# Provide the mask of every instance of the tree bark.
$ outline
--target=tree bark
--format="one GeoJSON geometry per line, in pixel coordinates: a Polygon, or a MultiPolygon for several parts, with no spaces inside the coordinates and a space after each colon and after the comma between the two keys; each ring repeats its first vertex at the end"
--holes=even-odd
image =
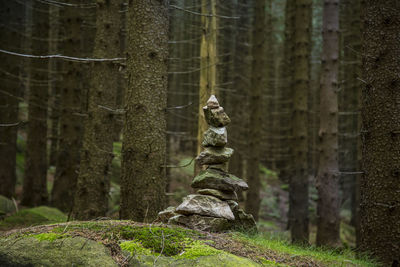
{"type": "MultiPolygon", "coordinates": [[[[21,85],[18,80],[20,71],[20,58],[2,53],[0,53],[0,62],[2,71],[0,73],[1,86],[0,87],[0,170],[0,194],[10,198],[15,195],[16,173],[17,133],[19,124],[18,113],[19,96],[21,89],[21,85]]],[[[18,33],[18,25],[22,23],[23,8],[22,4],[14,1],[0,0],[0,7],[0,37],[1,43],[0,48],[5,50],[14,51],[21,48],[21,40],[20,35],[22,31],[18,33]]]]}
{"type": "MultiPolygon", "coordinates": [[[[72,210],[74,196],[78,174],[80,157],[80,151],[82,144],[82,119],[87,115],[82,112],[82,99],[86,97],[82,92],[82,87],[80,81],[82,77],[82,63],[76,62],[68,61],[64,63],[63,78],[63,82],[60,86],[61,96],[60,130],[59,137],[59,151],[56,164],[56,170],[53,187],[51,194],[51,204],[63,211],[68,212],[72,210]]],[[[65,7],[60,10],[60,22],[64,27],[64,40],[60,44],[60,51],[63,55],[80,57],[81,53],[81,17],[74,7],[65,7]]],[[[71,0],[67,3],[74,4],[79,4],[81,0],[71,0]]]]}
{"type": "Polygon", "coordinates": [[[292,242],[308,243],[309,233],[308,201],[309,196],[308,189],[308,98],[310,86],[310,67],[312,16],[312,0],[296,1],[295,12],[294,41],[293,66],[294,64],[293,89],[293,97],[292,136],[292,149],[293,171],[290,178],[289,189],[289,223],[292,242]]]}
{"type": "Polygon", "coordinates": [[[152,221],[165,206],[165,189],[166,181],[165,177],[166,125],[167,69],[168,45],[168,7],[166,1],[133,0],[129,6],[128,17],[127,60],[128,86],[125,97],[125,123],[123,131],[121,201],[120,217],[124,219],[132,219],[138,221],[152,221]]]}
{"type": "Polygon", "coordinates": [[[258,221],[261,198],[260,200],[260,193],[261,183],[259,175],[261,131],[262,121],[262,93],[264,85],[264,56],[265,34],[264,30],[265,26],[265,0],[256,0],[255,5],[255,15],[253,23],[253,40],[251,54],[252,54],[251,77],[251,83],[249,95],[250,120],[249,135],[247,147],[248,147],[247,176],[247,182],[249,186],[249,189],[247,193],[245,206],[246,212],[252,214],[255,220],[258,221]]]}
{"type": "MultiPolygon", "coordinates": [[[[119,73],[119,67],[117,63],[96,62],[92,64],[91,71],[88,104],[88,118],[85,123],[83,146],[81,154],[80,169],[78,178],[73,211],[73,217],[82,220],[92,219],[98,217],[104,217],[108,209],[108,196],[110,184],[109,176],[111,163],[113,158],[113,143],[116,109],[116,101],[119,73]]],[[[108,2],[98,1],[97,9],[96,28],[97,28],[93,56],[95,58],[114,58],[119,57],[120,51],[119,43],[120,39],[118,32],[120,28],[119,21],[119,12],[121,1],[112,1],[108,2]]]]}
{"type": "MultiPolygon", "coordinates": [[[[49,79],[48,70],[49,60],[35,59],[31,61],[31,77],[32,81],[30,85],[29,97],[27,138],[25,160],[25,175],[23,185],[23,195],[21,204],[27,206],[36,206],[45,205],[48,199],[47,184],[47,120],[48,98],[48,83],[49,79]]],[[[32,53],[39,55],[44,55],[48,54],[49,50],[48,40],[49,36],[49,6],[47,3],[33,2],[33,24],[32,35],[34,38],[32,42],[32,53]]]]}
{"type": "Polygon", "coordinates": [[[316,184],[318,192],[317,215],[317,245],[332,246],[338,246],[340,242],[339,234],[340,224],[339,209],[340,205],[339,194],[339,184],[338,179],[339,175],[338,164],[338,103],[337,98],[339,43],[338,39],[339,33],[339,0],[324,0],[323,17],[323,29],[322,33],[323,39],[322,66],[321,81],[320,104],[320,128],[319,132],[320,144],[320,158],[316,184]]]}
{"type": "Polygon", "coordinates": [[[365,85],[362,91],[362,166],[360,214],[361,222],[361,249],[370,253],[386,266],[400,266],[400,185],[399,181],[400,173],[399,165],[400,153],[400,51],[399,37],[400,17],[400,3],[395,0],[376,1],[370,0],[363,0],[362,5],[362,20],[363,24],[362,37],[362,74],[365,85]]]}

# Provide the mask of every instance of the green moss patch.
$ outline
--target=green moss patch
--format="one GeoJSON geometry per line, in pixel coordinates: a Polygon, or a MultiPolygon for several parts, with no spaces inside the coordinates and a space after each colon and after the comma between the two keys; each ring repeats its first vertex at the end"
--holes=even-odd
{"type": "Polygon", "coordinates": [[[13,228],[17,228],[36,225],[63,222],[67,221],[67,216],[58,209],[44,206],[37,207],[28,209],[24,209],[11,216],[7,217],[2,221],[0,223],[0,230],[5,230],[13,228]]]}
{"type": "Polygon", "coordinates": [[[40,241],[44,241],[44,240],[52,242],[56,240],[61,239],[68,237],[69,236],[65,234],[51,233],[43,233],[39,234],[36,234],[30,235],[40,241]]]}

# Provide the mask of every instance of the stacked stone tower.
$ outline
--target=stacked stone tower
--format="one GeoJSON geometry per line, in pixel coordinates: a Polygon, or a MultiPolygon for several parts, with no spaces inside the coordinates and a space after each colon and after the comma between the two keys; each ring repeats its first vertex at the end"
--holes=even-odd
{"type": "Polygon", "coordinates": [[[204,134],[202,145],[205,149],[196,157],[197,164],[203,166],[203,170],[193,179],[191,186],[197,190],[197,194],[188,195],[178,207],[171,207],[159,213],[158,220],[165,223],[182,225],[192,229],[215,232],[236,229],[256,229],[256,225],[252,215],[246,214],[239,206],[237,202],[239,194],[243,191],[248,189],[247,183],[241,179],[227,172],[228,168],[228,162],[233,153],[233,149],[225,147],[227,143],[227,132],[226,127],[231,121],[213,94],[208,100],[206,105],[203,109],[206,120],[209,126],[208,130],[204,134]]]}

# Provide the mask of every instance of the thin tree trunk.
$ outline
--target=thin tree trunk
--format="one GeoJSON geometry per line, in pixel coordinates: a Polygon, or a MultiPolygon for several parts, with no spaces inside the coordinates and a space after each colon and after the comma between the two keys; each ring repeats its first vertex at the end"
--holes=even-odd
{"type": "Polygon", "coordinates": [[[400,16],[400,3],[396,0],[385,0],[379,1],[366,0],[362,2],[363,24],[362,41],[363,45],[362,56],[362,68],[365,85],[362,92],[362,152],[363,156],[362,165],[360,216],[361,220],[361,249],[368,252],[382,262],[384,266],[399,266],[400,262],[400,164],[400,68],[400,49],[399,38],[400,16]]]}
{"type": "Polygon", "coordinates": [[[293,62],[294,66],[293,87],[293,91],[292,146],[293,172],[290,179],[289,190],[289,223],[292,242],[308,243],[309,233],[308,200],[309,202],[308,183],[308,98],[310,86],[310,67],[312,16],[312,0],[301,0],[296,2],[294,36],[294,45],[293,62]]]}
{"type": "Polygon", "coordinates": [[[166,181],[165,177],[166,129],[167,79],[168,35],[168,8],[165,1],[157,1],[133,0],[129,6],[128,17],[127,60],[128,86],[125,97],[126,102],[125,109],[125,123],[123,131],[122,162],[121,204],[120,217],[124,219],[132,219],[138,221],[152,221],[165,206],[165,189],[166,181]]]}
{"type": "MultiPolygon", "coordinates": [[[[30,85],[29,98],[27,139],[25,161],[25,175],[23,185],[23,193],[22,204],[26,206],[38,206],[46,204],[48,199],[47,184],[47,120],[48,98],[48,83],[49,77],[48,72],[49,60],[36,59],[31,61],[31,75],[32,81],[30,85]]],[[[45,3],[33,2],[33,26],[32,35],[34,38],[32,42],[32,53],[40,55],[46,55],[49,51],[48,39],[49,35],[49,5],[45,3]]]]}
{"type": "MultiPolygon", "coordinates": [[[[61,103],[59,143],[59,151],[56,166],[56,171],[54,179],[54,183],[51,195],[51,204],[63,211],[71,211],[73,204],[74,193],[75,193],[79,167],[80,151],[82,144],[82,119],[87,115],[82,112],[81,100],[87,96],[82,94],[82,90],[80,83],[82,68],[81,63],[69,61],[64,63],[63,78],[63,82],[60,86],[61,96],[61,103]]],[[[81,20],[80,13],[76,11],[76,8],[70,7],[65,7],[60,10],[60,22],[64,27],[64,36],[65,40],[60,44],[60,53],[69,56],[75,56],[79,57],[81,54],[81,27],[81,20]]],[[[80,0],[68,1],[73,4],[79,4],[80,0]]]]}
{"type": "MultiPolygon", "coordinates": [[[[118,85],[119,71],[119,67],[117,63],[103,63],[102,62],[92,64],[90,82],[88,104],[88,118],[85,123],[83,146],[81,154],[81,159],[73,212],[73,217],[82,220],[105,216],[108,208],[108,196],[110,184],[109,176],[111,163],[113,158],[113,143],[116,107],[116,92],[118,85]]],[[[119,18],[120,1],[113,1],[104,3],[98,3],[97,8],[96,29],[97,27],[93,57],[96,58],[114,58],[119,57],[119,39],[118,30],[120,29],[119,18]]]]}
{"type": "MultiPolygon", "coordinates": [[[[6,71],[0,71],[0,78],[1,82],[0,89],[0,169],[0,195],[11,197],[15,196],[16,173],[17,132],[19,124],[18,117],[18,113],[19,95],[22,87],[17,79],[20,73],[20,58],[2,53],[0,53],[0,61],[1,69],[6,71]]],[[[21,47],[21,34],[15,24],[22,23],[23,8],[22,4],[14,1],[2,0],[0,2],[0,31],[1,49],[13,51],[21,47]]]]}
{"type": "Polygon", "coordinates": [[[248,147],[247,176],[247,181],[249,185],[249,190],[247,193],[245,206],[246,212],[251,213],[257,222],[259,216],[260,202],[260,193],[261,183],[259,175],[261,130],[262,124],[262,94],[264,83],[264,57],[265,35],[264,29],[265,27],[265,0],[256,0],[255,5],[255,16],[253,24],[253,40],[251,54],[252,52],[251,81],[250,91],[249,93],[250,121],[248,147]]]}
{"type": "Polygon", "coordinates": [[[332,246],[338,246],[340,242],[339,234],[340,224],[339,209],[340,205],[339,194],[339,184],[338,180],[339,176],[338,163],[338,104],[337,89],[338,85],[339,31],[339,0],[324,0],[323,19],[323,42],[320,105],[320,128],[319,132],[320,144],[320,159],[316,185],[318,190],[317,219],[317,245],[332,246]]]}

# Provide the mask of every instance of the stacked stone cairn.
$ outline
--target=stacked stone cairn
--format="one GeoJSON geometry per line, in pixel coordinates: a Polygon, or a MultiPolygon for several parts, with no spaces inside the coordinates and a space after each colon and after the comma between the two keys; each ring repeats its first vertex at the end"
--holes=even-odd
{"type": "Polygon", "coordinates": [[[197,193],[186,196],[178,207],[170,207],[159,213],[157,221],[165,223],[184,226],[191,229],[214,232],[218,232],[230,230],[257,230],[256,225],[252,215],[245,213],[238,205],[238,195],[243,191],[248,189],[247,183],[241,179],[227,172],[228,168],[228,162],[233,153],[233,149],[225,147],[227,143],[227,132],[226,127],[231,121],[213,94],[208,100],[206,105],[203,109],[205,117],[209,127],[205,133],[202,145],[205,149],[195,158],[198,165],[204,166],[202,171],[193,179],[191,186],[195,189],[197,189],[197,193]]]}

